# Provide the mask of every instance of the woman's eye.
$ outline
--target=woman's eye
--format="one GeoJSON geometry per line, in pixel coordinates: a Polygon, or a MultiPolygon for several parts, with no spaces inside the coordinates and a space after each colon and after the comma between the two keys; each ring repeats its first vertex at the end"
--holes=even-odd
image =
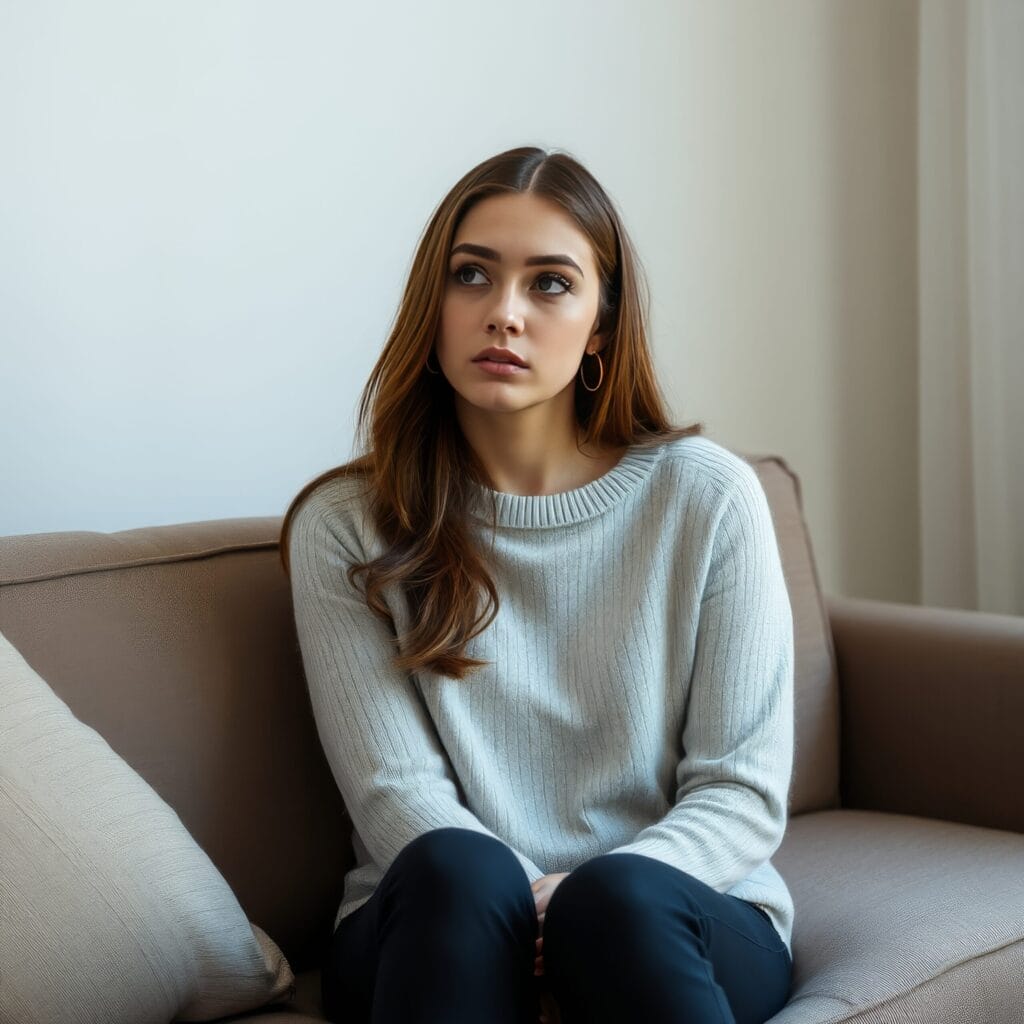
{"type": "Polygon", "coordinates": [[[562,294],[572,290],[572,285],[566,278],[561,275],[552,273],[547,273],[540,276],[537,281],[552,281],[558,284],[562,287],[562,291],[552,291],[546,287],[539,289],[546,294],[562,294]]]}
{"type": "Polygon", "coordinates": [[[471,274],[480,273],[479,268],[471,265],[464,265],[454,271],[454,275],[457,281],[464,284],[472,284],[473,282],[465,279],[463,275],[467,272],[471,274]]]}
{"type": "MultiPolygon", "coordinates": [[[[559,295],[572,291],[572,283],[562,275],[549,272],[540,275],[537,280],[538,284],[538,289],[542,294],[551,295],[559,295]],[[551,282],[559,286],[561,290],[555,290],[550,287],[551,282]]],[[[467,264],[455,269],[452,273],[453,278],[459,283],[469,286],[479,283],[472,279],[472,275],[482,274],[482,270],[474,265],[467,264]]]]}

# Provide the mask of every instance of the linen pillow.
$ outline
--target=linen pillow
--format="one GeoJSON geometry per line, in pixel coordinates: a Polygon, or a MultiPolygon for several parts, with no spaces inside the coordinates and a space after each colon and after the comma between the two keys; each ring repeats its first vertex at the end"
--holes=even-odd
{"type": "Polygon", "coordinates": [[[0,1022],[82,1024],[168,1024],[171,1020],[208,1021],[292,996],[295,976],[279,948],[259,927],[250,923],[225,879],[187,830],[174,810],[90,727],[80,721],[0,633],[0,1022]]]}

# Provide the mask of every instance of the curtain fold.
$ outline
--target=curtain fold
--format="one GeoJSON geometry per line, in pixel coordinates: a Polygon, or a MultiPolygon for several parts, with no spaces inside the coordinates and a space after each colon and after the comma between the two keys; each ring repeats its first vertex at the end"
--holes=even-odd
{"type": "Polygon", "coordinates": [[[926,0],[920,4],[918,127],[918,174],[920,465],[922,603],[1024,615],[1024,4],[1016,0],[926,0]]]}

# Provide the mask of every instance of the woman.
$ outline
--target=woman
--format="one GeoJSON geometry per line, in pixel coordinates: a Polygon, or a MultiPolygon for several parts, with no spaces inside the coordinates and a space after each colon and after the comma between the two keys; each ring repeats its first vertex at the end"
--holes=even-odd
{"type": "Polygon", "coordinates": [[[767,500],[750,464],[702,435],[702,425],[671,427],[658,388],[646,337],[647,305],[636,256],[610,199],[588,171],[567,154],[526,147],[503,152],[467,172],[436,209],[420,242],[394,325],[359,404],[362,456],[307,483],[288,508],[280,544],[292,585],[298,635],[320,740],[353,822],[356,865],[348,872],[322,974],[325,1011],[331,1018],[369,1022],[530,1022],[560,1013],[562,1024],[678,1021],[759,1024],[785,1005],[791,978],[792,899],[769,859],[784,836],[793,744],[793,647],[791,611],[767,500]]]}

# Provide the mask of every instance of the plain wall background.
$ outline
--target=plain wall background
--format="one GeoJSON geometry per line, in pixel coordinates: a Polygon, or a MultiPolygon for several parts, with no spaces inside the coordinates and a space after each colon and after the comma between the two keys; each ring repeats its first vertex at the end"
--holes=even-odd
{"type": "Polygon", "coordinates": [[[304,481],[351,456],[358,396],[387,335],[419,235],[437,202],[462,173],[486,156],[523,143],[567,150],[587,165],[615,199],[646,268],[652,295],[652,348],[677,421],[703,420],[709,436],[738,451],[781,453],[800,476],[822,584],[830,592],[916,602],[918,591],[915,141],[917,5],[893,0],[750,2],[523,0],[515,4],[263,2],[50,2],[0,3],[0,367],[0,534],[118,529],[235,516],[280,515],[304,481]]]}

